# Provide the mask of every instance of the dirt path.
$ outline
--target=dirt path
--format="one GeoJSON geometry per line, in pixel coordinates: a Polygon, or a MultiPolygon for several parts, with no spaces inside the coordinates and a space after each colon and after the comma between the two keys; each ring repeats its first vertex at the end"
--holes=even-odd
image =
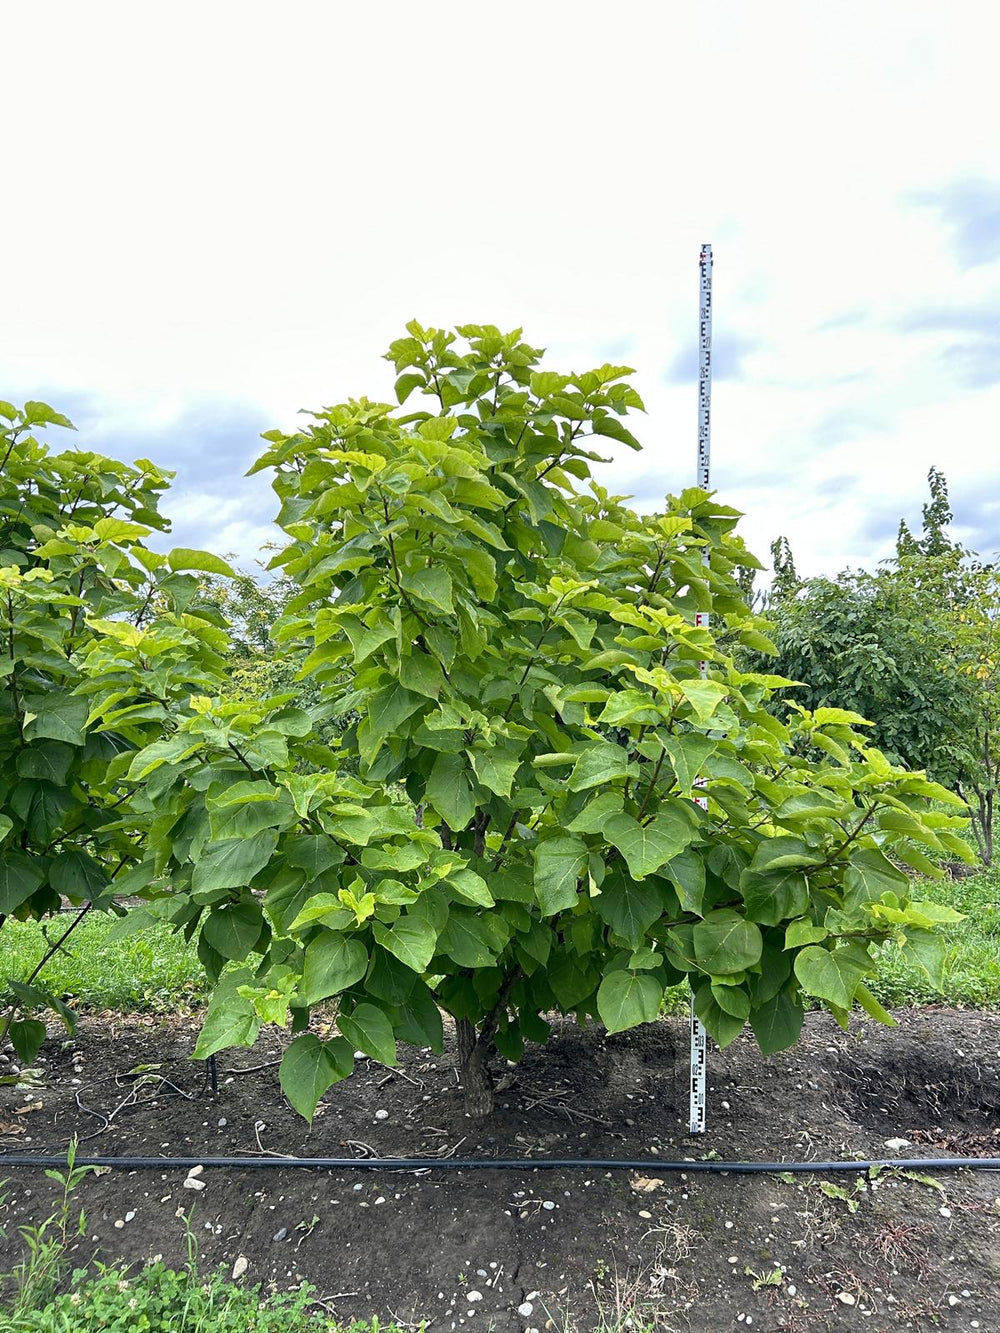
{"type": "MultiPolygon", "coordinates": [[[[1000,1330],[1000,1174],[961,1172],[927,1183],[886,1172],[876,1180],[649,1174],[645,1188],[626,1172],[520,1170],[411,1174],[205,1170],[203,1191],[183,1188],[184,1171],[115,1172],[87,1180],[77,1195],[89,1218],[78,1256],[140,1262],[152,1254],[183,1260],[187,1213],[206,1266],[247,1259],[247,1281],[286,1287],[306,1277],[338,1315],[427,1320],[431,1329],[536,1330],[596,1327],[629,1311],[665,1330],[802,1330],[928,1328],[1000,1330]]],[[[887,1139],[907,1138],[907,1155],[1000,1155],[1000,1014],[924,1010],[901,1013],[897,1030],[857,1021],[847,1035],[822,1013],[809,1016],[801,1045],[766,1062],[746,1038],[710,1058],[709,1131],[702,1142],[686,1137],[686,1026],[674,1019],[612,1038],[565,1023],[515,1070],[488,1123],[467,1119],[450,1059],[407,1049],[400,1073],[363,1060],[353,1079],[330,1090],[311,1132],[281,1099],[274,1066],[243,1074],[280,1054],[276,1037],[220,1058],[219,1098],[204,1089],[204,1068],[188,1061],[195,1034],[189,1024],[116,1017],[84,1020],[74,1049],[48,1044],[45,1085],[30,1095],[0,1089],[0,1151],[62,1150],[73,1132],[88,1138],[80,1153],[159,1154],[291,1153],[334,1155],[554,1156],[769,1159],[888,1156],[887,1139]]],[[[8,1184],[3,1266],[18,1258],[17,1226],[48,1215],[55,1190],[39,1171],[3,1171],[8,1184]]]]}

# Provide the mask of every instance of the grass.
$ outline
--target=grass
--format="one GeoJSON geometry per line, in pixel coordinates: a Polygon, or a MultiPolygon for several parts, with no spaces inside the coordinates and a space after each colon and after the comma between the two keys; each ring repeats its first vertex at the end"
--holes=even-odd
{"type": "MultiPolygon", "coordinates": [[[[108,939],[117,918],[93,912],[82,921],[63,949],[50,959],[37,981],[54,995],[79,997],[80,1006],[93,1010],[111,1009],[127,1012],[175,1012],[186,1004],[196,1006],[206,1002],[209,989],[194,946],[165,926],[155,926],[120,940],[108,939]]],[[[0,999],[10,999],[7,981],[26,979],[54,942],[74,920],[66,914],[44,923],[7,921],[0,936],[1,971],[0,976],[0,999]]]]}
{"type": "MultiPolygon", "coordinates": [[[[78,997],[78,1009],[177,1013],[179,1007],[199,1008],[207,1001],[209,990],[194,946],[165,926],[155,926],[120,940],[108,939],[115,919],[93,913],[81,923],[64,949],[50,960],[38,981],[56,995],[78,997]]],[[[913,897],[946,903],[966,915],[964,921],[948,929],[950,946],[943,994],[934,990],[925,974],[903,960],[894,945],[881,949],[881,976],[870,985],[881,1002],[889,1007],[930,1004],[985,1008],[1000,1007],[1000,866],[962,880],[914,881],[913,897]]],[[[3,928],[0,1003],[5,997],[7,979],[26,979],[48,947],[41,923],[8,921],[3,928]]],[[[667,992],[665,1011],[671,1014],[686,1014],[690,998],[686,985],[667,992]]],[[[72,919],[64,916],[43,926],[50,939],[56,938],[72,919]]]]}
{"type": "MultiPolygon", "coordinates": [[[[76,1146],[74,1142],[67,1156],[66,1170],[45,1172],[63,1188],[57,1210],[43,1222],[19,1228],[26,1252],[24,1260],[10,1272],[0,1274],[0,1333],[183,1333],[402,1333],[395,1325],[383,1325],[376,1319],[346,1326],[333,1319],[313,1288],[304,1283],[292,1292],[264,1295],[259,1285],[247,1287],[228,1279],[223,1268],[206,1274],[199,1271],[196,1237],[185,1219],[188,1261],[179,1271],[156,1260],[135,1271],[120,1264],[106,1265],[95,1261],[90,1268],[71,1270],[68,1243],[86,1232],[86,1214],[72,1206],[72,1195],[92,1168],[74,1166],[76,1146]]],[[[5,1200],[5,1188],[0,1184],[0,1212],[5,1200]]]]}

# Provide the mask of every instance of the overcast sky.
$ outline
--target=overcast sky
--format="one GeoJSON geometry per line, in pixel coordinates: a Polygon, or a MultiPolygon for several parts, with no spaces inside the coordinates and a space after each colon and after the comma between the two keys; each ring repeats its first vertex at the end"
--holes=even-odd
{"type": "Polygon", "coordinates": [[[713,485],[748,514],[742,531],[762,558],[775,534],[788,535],[802,573],[831,573],[889,555],[901,513],[917,525],[932,463],[949,477],[959,536],[986,554],[1000,550],[1000,158],[996,88],[997,13],[980,0],[753,3],[551,0],[324,3],[101,3],[4,6],[0,42],[5,50],[0,229],[0,398],[43,398],[75,419],[83,444],[129,458],[146,455],[179,473],[168,507],[177,541],[253,557],[275,511],[267,478],[240,480],[268,427],[293,428],[297,410],[362,395],[391,398],[392,370],[380,357],[405,322],[519,324],[556,369],[583,369],[610,359],[632,365],[649,414],[632,425],[647,451],[617,460],[612,482],[645,509],[694,480],[699,248],[714,244],[713,485]]]}

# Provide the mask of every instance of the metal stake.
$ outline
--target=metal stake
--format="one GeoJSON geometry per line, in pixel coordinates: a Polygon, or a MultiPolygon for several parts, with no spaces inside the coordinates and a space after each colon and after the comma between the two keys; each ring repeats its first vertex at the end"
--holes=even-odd
{"type": "MultiPolygon", "coordinates": [[[[710,409],[711,395],[712,247],[707,244],[702,246],[700,257],[699,386],[696,485],[705,490],[710,490],[710,409]]],[[[690,1096],[689,1132],[693,1134],[704,1134],[706,1125],[706,1090],[707,1034],[696,1012],[692,990],[690,1010],[690,1096]]],[[[709,612],[696,612],[695,627],[708,627],[711,622],[709,612]]],[[[695,796],[695,802],[707,810],[707,796],[695,796]]],[[[702,678],[707,677],[707,661],[701,661],[698,666],[702,678]]],[[[705,787],[706,778],[695,779],[695,787],[705,787]]],[[[708,560],[707,551],[702,558],[708,560]]]]}

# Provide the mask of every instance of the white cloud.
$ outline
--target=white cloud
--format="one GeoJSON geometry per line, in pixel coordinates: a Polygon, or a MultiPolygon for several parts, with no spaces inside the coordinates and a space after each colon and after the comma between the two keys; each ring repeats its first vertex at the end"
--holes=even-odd
{"type": "MultiPolygon", "coordinates": [[[[22,5],[5,16],[5,102],[19,117],[4,147],[5,205],[0,220],[5,269],[0,354],[5,393],[89,394],[102,421],[155,433],[168,453],[169,427],[206,400],[289,427],[297,411],[363,392],[387,395],[392,372],[378,357],[408,317],[449,324],[475,318],[515,326],[577,367],[626,353],[650,409],[639,430],[649,453],[620,460],[615,474],[676,490],[692,478],[695,434],[695,388],[664,383],[664,374],[697,335],[697,251],[706,239],[715,245],[715,330],[746,349],[740,379],[719,381],[712,406],[715,477],[730,498],[751,508],[746,535],[759,551],[782,530],[808,572],[884,554],[861,521],[868,500],[919,506],[928,464],[942,465],[957,492],[995,456],[996,398],[972,332],[905,333],[899,321],[916,308],[1000,310],[1000,263],[970,264],[970,246],[991,255],[989,200],[995,190],[995,14],[980,4],[842,0],[838,5],[703,3],[698,5],[509,0],[503,9],[445,0],[428,9],[391,0],[369,5],[231,3],[22,5]],[[980,229],[957,226],[955,208],[980,207],[980,229]]],[[[221,486],[182,477],[186,525],[204,513],[205,542],[257,540],[261,512],[230,520],[217,507],[221,486]]]]}

